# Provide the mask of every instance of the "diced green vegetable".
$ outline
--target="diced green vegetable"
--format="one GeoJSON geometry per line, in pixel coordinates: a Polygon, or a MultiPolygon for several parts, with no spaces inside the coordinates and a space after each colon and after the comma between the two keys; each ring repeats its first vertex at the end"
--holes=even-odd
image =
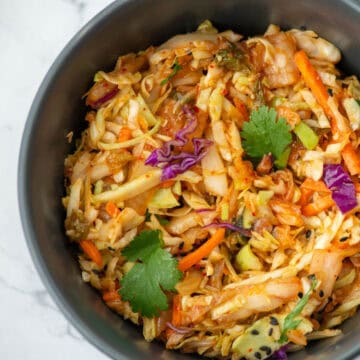
{"type": "Polygon", "coordinates": [[[271,101],[271,107],[274,107],[275,108],[285,102],[285,98],[276,96],[274,96],[271,101]]]}
{"type": "Polygon", "coordinates": [[[282,169],[286,168],[288,161],[290,155],[291,149],[289,146],[288,148],[284,150],[284,151],[278,158],[274,163],[275,165],[278,169],[282,169]]]}
{"type": "Polygon", "coordinates": [[[103,189],[103,180],[98,180],[95,184],[94,190],[94,194],[97,195],[101,193],[103,189]]]}
{"type": "Polygon", "coordinates": [[[262,190],[260,191],[259,191],[257,196],[258,204],[261,205],[266,205],[271,198],[273,197],[274,193],[274,191],[270,190],[262,190]]]}
{"type": "Polygon", "coordinates": [[[303,144],[308,150],[310,150],[314,149],[317,145],[319,141],[319,138],[315,132],[305,123],[301,121],[300,123],[295,126],[294,131],[295,133],[303,144]]]}
{"type": "Polygon", "coordinates": [[[197,31],[210,34],[214,34],[218,33],[218,31],[213,25],[211,21],[207,19],[207,20],[204,21],[198,26],[197,31]]]}
{"type": "Polygon", "coordinates": [[[255,254],[253,253],[249,244],[243,246],[238,253],[235,260],[237,268],[241,271],[253,270],[257,270],[259,271],[263,268],[262,264],[255,254]]]}
{"type": "Polygon", "coordinates": [[[245,208],[243,212],[242,219],[242,227],[246,229],[250,229],[255,219],[251,212],[248,208],[245,208]]]}
{"type": "MultiPolygon", "coordinates": [[[[279,341],[281,330],[283,327],[285,315],[281,314],[271,314],[273,315],[264,317],[256,321],[253,325],[246,329],[244,334],[235,339],[232,346],[232,350],[241,358],[249,360],[263,360],[269,358],[271,354],[283,346],[279,341]]],[[[310,333],[313,329],[312,323],[305,318],[300,316],[296,319],[301,322],[298,328],[300,330],[305,334],[310,333]]]]}
{"type": "Polygon", "coordinates": [[[181,183],[180,181],[176,181],[172,188],[173,193],[180,196],[182,193],[182,188],[181,183]]]}
{"type": "Polygon", "coordinates": [[[163,226],[168,224],[170,221],[164,217],[159,215],[155,215],[160,224],[161,225],[163,226]]]}
{"type": "Polygon", "coordinates": [[[222,66],[232,71],[238,71],[247,66],[243,63],[243,54],[241,50],[234,45],[233,45],[226,49],[222,49],[217,52],[215,56],[215,62],[220,66],[222,66]]]}
{"type": "Polygon", "coordinates": [[[171,188],[162,188],[157,190],[150,201],[148,205],[151,208],[156,208],[160,209],[167,208],[171,208],[179,206],[179,203],[175,197],[171,190],[171,188]]]}
{"type": "Polygon", "coordinates": [[[221,220],[225,221],[229,219],[229,204],[225,203],[221,205],[221,220]]]}

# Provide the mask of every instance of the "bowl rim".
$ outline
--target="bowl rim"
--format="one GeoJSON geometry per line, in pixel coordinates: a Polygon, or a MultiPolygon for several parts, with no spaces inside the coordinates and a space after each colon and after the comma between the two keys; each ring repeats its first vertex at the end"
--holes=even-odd
{"type": "MultiPolygon", "coordinates": [[[[61,68],[65,60],[89,32],[102,22],[116,9],[132,2],[132,0],[114,0],[94,16],[84,25],[78,30],[56,57],[47,71],[37,90],[32,102],[23,130],[18,158],[17,175],[17,189],[18,205],[23,232],[32,261],[43,284],[53,300],[67,320],[87,341],[98,349],[102,353],[113,359],[128,360],[129,358],[120,354],[100,336],[93,332],[92,328],[74,311],[71,305],[62,293],[49,272],[43,258],[40,255],[39,246],[33,223],[31,219],[31,206],[27,189],[29,166],[28,158],[31,141],[31,135],[36,125],[38,114],[41,110],[41,104],[46,93],[56,75],[61,68]]],[[[348,360],[355,359],[355,356],[360,354],[360,343],[356,343],[353,347],[341,356],[340,360],[348,360]]],[[[343,4],[356,11],[359,12],[360,4],[355,0],[341,0],[343,4]]]]}

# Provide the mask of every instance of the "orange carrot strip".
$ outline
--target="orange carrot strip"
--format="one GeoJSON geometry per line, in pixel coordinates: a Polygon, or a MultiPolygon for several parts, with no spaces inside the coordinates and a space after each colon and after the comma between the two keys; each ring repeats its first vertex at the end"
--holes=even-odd
{"type": "Polygon", "coordinates": [[[180,260],[178,267],[180,271],[185,271],[191,267],[196,264],[203,258],[209,255],[214,248],[224,239],[225,233],[225,228],[219,228],[206,242],[193,252],[189,254],[180,260]]]}
{"type": "Polygon", "coordinates": [[[120,212],[119,208],[111,201],[110,201],[106,203],[105,209],[108,214],[112,217],[116,217],[120,212]]]}
{"type": "Polygon", "coordinates": [[[116,300],[120,300],[120,296],[118,292],[116,291],[110,291],[103,293],[102,299],[106,302],[114,301],[116,300]]]}
{"type": "Polygon", "coordinates": [[[301,73],[306,84],[311,90],[318,103],[321,105],[330,120],[332,132],[333,134],[338,133],[343,133],[349,130],[344,128],[344,124],[338,124],[335,116],[330,107],[328,103],[329,95],[326,88],[322,82],[318,73],[311,63],[308,57],[305,52],[302,50],[297,52],[294,57],[295,62],[298,68],[301,73]]]}
{"type": "Polygon", "coordinates": [[[307,178],[300,186],[301,196],[299,202],[301,206],[304,206],[309,203],[310,199],[314,192],[319,192],[330,193],[332,192],[328,189],[323,181],[316,181],[310,178],[307,178]]]}
{"type": "Polygon", "coordinates": [[[93,242],[89,240],[81,240],[79,244],[85,254],[94,262],[100,267],[104,266],[103,265],[103,262],[101,254],[93,242]]]}
{"type": "Polygon", "coordinates": [[[342,152],[342,156],[344,160],[344,162],[351,175],[353,175],[360,174],[360,158],[356,151],[353,147],[351,143],[349,143],[343,148],[342,152]]]}
{"type": "Polygon", "coordinates": [[[235,105],[235,106],[241,115],[242,119],[241,120],[242,122],[250,120],[249,119],[249,114],[248,110],[246,106],[242,101],[235,97],[234,96],[233,101],[235,105]]]}
{"type": "Polygon", "coordinates": [[[119,133],[118,138],[118,142],[123,142],[131,139],[132,137],[132,133],[131,129],[125,126],[123,127],[122,127],[119,133]]]}
{"type": "Polygon", "coordinates": [[[327,187],[324,182],[320,180],[318,181],[316,181],[310,178],[308,178],[301,184],[300,188],[308,189],[311,190],[319,192],[331,193],[331,190],[327,188],[327,187]]]}
{"type": "Polygon", "coordinates": [[[160,188],[168,188],[174,185],[175,183],[175,181],[171,179],[169,180],[167,180],[163,182],[160,184],[160,188]]]}
{"type": "Polygon", "coordinates": [[[355,187],[355,189],[356,193],[360,193],[360,183],[354,183],[355,187]]]}
{"type": "Polygon", "coordinates": [[[181,296],[179,295],[175,295],[173,299],[172,318],[172,319],[171,323],[175,326],[180,326],[182,322],[181,317],[181,296]]]}
{"type": "Polygon", "coordinates": [[[307,340],[305,336],[301,331],[296,329],[292,329],[287,331],[287,336],[289,340],[295,344],[303,346],[306,346],[307,344],[307,340]]]}
{"type": "Polygon", "coordinates": [[[305,205],[302,209],[302,211],[303,215],[308,216],[313,216],[318,214],[322,211],[325,210],[334,205],[334,202],[331,196],[332,195],[328,195],[321,198],[320,198],[315,202],[305,205]]]}

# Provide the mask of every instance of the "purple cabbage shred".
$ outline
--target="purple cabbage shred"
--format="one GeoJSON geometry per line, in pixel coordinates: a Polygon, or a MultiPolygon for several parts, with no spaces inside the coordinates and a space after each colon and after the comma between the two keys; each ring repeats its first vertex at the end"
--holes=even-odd
{"type": "Polygon", "coordinates": [[[225,222],[213,222],[203,227],[206,228],[212,227],[225,228],[235,232],[238,232],[243,235],[247,237],[251,237],[251,231],[235,225],[231,223],[225,222]]]}
{"type": "Polygon", "coordinates": [[[354,208],[358,205],[356,197],[356,193],[354,184],[348,174],[341,165],[335,164],[326,164],[324,167],[324,173],[323,178],[326,185],[332,192],[332,197],[335,202],[342,213],[346,213],[354,208]]]}
{"type": "Polygon", "coordinates": [[[194,153],[182,152],[175,153],[174,150],[184,146],[189,142],[187,135],[188,135],[194,132],[197,126],[197,121],[193,111],[187,107],[183,107],[184,112],[190,120],[190,121],[186,127],[176,133],[175,139],[164,143],[162,147],[153,151],[152,152],[145,162],[146,165],[157,166],[162,166],[162,173],[161,180],[165,181],[185,172],[187,170],[196,164],[206,155],[208,148],[212,143],[212,141],[201,138],[193,138],[192,141],[194,149],[194,153]]]}
{"type": "Polygon", "coordinates": [[[288,346],[286,345],[283,346],[273,353],[273,358],[275,359],[282,360],[286,360],[288,358],[287,355],[286,351],[288,350],[288,346]]]}

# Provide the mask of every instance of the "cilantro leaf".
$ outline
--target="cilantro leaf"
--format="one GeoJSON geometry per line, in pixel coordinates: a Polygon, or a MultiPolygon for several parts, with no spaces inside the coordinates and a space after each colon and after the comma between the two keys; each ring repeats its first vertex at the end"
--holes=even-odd
{"type": "Polygon", "coordinates": [[[287,334],[288,331],[297,328],[301,321],[301,319],[294,319],[300,314],[307,303],[313,291],[316,287],[318,283],[316,279],[312,277],[312,283],[310,288],[306,294],[300,299],[292,311],[285,317],[283,327],[279,341],[281,344],[286,342],[288,341],[287,334]]]}
{"type": "Polygon", "coordinates": [[[164,85],[172,79],[177,73],[179,71],[183,68],[182,67],[178,62],[178,59],[176,58],[174,63],[171,68],[172,68],[172,71],[169,76],[168,76],[160,82],[161,87],[162,86],[164,85]]]}
{"type": "Polygon", "coordinates": [[[158,315],[160,310],[167,310],[168,307],[167,300],[164,290],[171,291],[176,291],[175,286],[182,276],[181,272],[178,268],[178,262],[167,251],[162,249],[163,242],[160,230],[144,231],[134,238],[132,242],[123,250],[122,255],[131,261],[141,260],[137,262],[129,272],[125,275],[121,281],[121,287],[119,291],[124,301],[129,301],[133,311],[139,312],[146,317],[153,317],[158,315]]]}
{"type": "Polygon", "coordinates": [[[250,115],[250,121],[244,123],[241,133],[244,148],[247,155],[255,161],[260,161],[263,155],[271,153],[275,158],[276,160],[280,158],[283,153],[290,144],[292,139],[290,126],[286,122],[285,118],[280,118],[276,120],[277,115],[275,110],[266,106],[260,106],[257,110],[253,110],[250,115]]]}

